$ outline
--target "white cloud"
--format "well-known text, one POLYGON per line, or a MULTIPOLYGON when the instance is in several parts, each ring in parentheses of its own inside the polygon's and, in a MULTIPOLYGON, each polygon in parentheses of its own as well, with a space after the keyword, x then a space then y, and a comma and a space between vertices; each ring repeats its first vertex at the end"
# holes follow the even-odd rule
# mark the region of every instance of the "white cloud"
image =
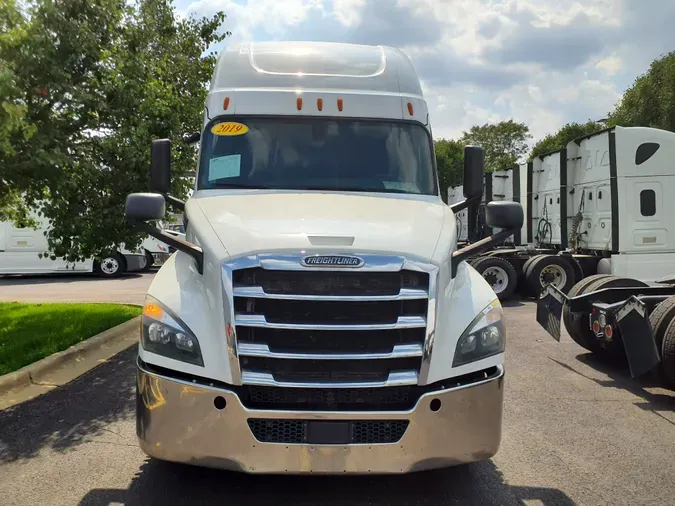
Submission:
POLYGON ((344 25, 349 27, 354 26, 360 23, 362 19, 362 15, 366 4, 366 0, 333 0, 333 11, 337 20, 344 25))
POLYGON ((429 106, 435 136, 454 137, 474 125, 511 118, 528 124, 536 139, 570 121, 583 121, 604 117, 636 75, 645 71, 650 61, 675 47, 675 31, 668 25, 675 16, 675 2, 668 0, 595 0, 591 2, 571 0, 177 0, 180 12, 205 15, 222 9, 228 16, 225 28, 233 32, 233 39, 327 40, 399 46, 410 55, 418 71, 429 106))
POLYGON ((598 61, 595 65, 596 68, 602 70, 610 76, 614 75, 621 71, 623 66, 621 58, 615 53, 609 56, 598 61))

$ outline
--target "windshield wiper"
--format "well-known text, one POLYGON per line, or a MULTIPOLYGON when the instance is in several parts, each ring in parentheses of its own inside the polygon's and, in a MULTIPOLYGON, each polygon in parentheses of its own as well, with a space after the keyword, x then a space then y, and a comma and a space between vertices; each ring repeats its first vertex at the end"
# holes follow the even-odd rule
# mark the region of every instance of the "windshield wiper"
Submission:
POLYGON ((347 186, 339 187, 341 186, 330 187, 327 186, 323 187, 310 187, 302 188, 307 190, 330 191, 359 192, 374 193, 409 193, 405 191, 398 189, 377 188, 351 187, 347 186))
POLYGON ((263 185, 256 184, 238 183, 216 183, 211 189, 226 189, 230 188, 237 189, 279 189, 278 187, 274 187, 263 185))

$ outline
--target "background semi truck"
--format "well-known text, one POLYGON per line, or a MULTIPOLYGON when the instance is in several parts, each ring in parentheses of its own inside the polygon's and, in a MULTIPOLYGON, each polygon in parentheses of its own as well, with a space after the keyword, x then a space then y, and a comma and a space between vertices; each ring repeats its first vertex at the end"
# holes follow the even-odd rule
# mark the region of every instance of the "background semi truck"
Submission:
POLYGON ((537 303, 537 321, 556 340, 561 341, 561 317, 569 335, 577 344, 597 355, 619 359, 619 364, 626 358, 633 378, 651 373, 668 385, 675 388, 675 276, 669 276, 663 279, 659 285, 649 286, 639 280, 602 274, 588 277, 575 285, 567 296, 553 285, 546 286, 537 303))
POLYGON ((523 223, 523 208, 515 202, 490 202, 485 209, 487 225, 504 230, 458 250, 455 212, 481 201, 483 182, 483 149, 467 146, 464 158, 464 200, 449 207, 441 200, 427 108, 415 70, 406 54, 390 47, 324 43, 272 42, 228 46, 218 57, 205 108, 195 189, 186 203, 170 195, 170 140, 152 142, 151 192, 128 195, 125 218, 177 250, 154 276, 144 308, 137 367, 137 433, 142 450, 154 458, 256 473, 399 473, 449 466, 488 458, 497 452, 501 437, 505 333, 501 307, 495 293, 465 259, 513 234, 523 223), (164 217, 167 203, 183 213, 186 236, 184 241, 147 223, 164 217))
POLYGON ((629 276, 651 285, 675 267, 675 240, 668 229, 668 221, 673 211, 671 202, 665 196, 675 188, 675 174, 669 162, 675 151, 675 133, 649 128, 630 128, 614 127, 571 141, 564 150, 539 156, 527 165, 527 231, 524 242, 510 238, 513 248, 498 247, 471 260, 475 268, 485 276, 502 299, 509 297, 519 285, 536 297, 546 284, 552 284, 566 294, 579 280, 598 274, 610 274, 621 277, 629 276))
MULTIPOLYGON (((64 258, 51 258, 47 239, 45 235, 49 228, 49 221, 32 209, 28 217, 35 222, 35 227, 9 221, 0 221, 0 275, 65 273, 70 272, 94 272, 104 277, 116 277, 127 271, 147 271, 154 265, 159 266, 175 251, 167 244, 151 236, 147 236, 139 247, 132 251, 123 244, 116 250, 102 252, 99 259, 88 259, 76 262, 69 262, 64 258)), ((175 235, 185 238, 179 231, 169 231, 175 235)), ((162 227, 163 223, 159 222, 156 226, 162 227)))

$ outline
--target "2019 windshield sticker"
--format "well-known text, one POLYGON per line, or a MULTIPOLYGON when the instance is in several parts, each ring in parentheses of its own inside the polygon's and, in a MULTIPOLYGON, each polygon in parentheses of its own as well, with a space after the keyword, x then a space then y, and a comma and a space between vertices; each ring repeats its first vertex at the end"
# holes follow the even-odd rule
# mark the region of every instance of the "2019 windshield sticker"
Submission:
POLYGON ((234 122, 225 122, 214 125, 211 129, 211 131, 214 135, 223 136, 234 136, 247 134, 249 130, 248 126, 240 123, 234 122))

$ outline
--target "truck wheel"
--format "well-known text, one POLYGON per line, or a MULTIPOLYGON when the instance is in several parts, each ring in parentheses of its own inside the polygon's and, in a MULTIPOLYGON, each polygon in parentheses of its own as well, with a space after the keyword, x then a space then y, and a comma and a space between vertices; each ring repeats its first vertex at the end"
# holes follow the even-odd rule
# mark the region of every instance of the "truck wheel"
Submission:
MULTIPOLYGON (((604 277, 596 280, 591 283, 584 289, 583 293, 586 294, 603 289, 610 288, 635 287, 636 288, 649 286, 641 281, 629 278, 625 278, 614 276, 605 276, 604 277)), ((611 342, 607 347, 600 346, 588 324, 588 314, 583 314, 583 321, 577 329, 583 331, 582 338, 590 342, 597 343, 597 351, 607 352, 616 358, 622 358, 626 355, 622 344, 616 344, 620 342, 620 337, 616 340, 611 342)))
POLYGON ((145 252, 146 262, 146 264, 141 271, 146 272, 150 270, 154 262, 154 258, 152 254, 147 249, 145 252))
MULTIPOLYGON (((579 345, 589 351, 595 352, 600 350, 594 339, 588 340, 588 336, 583 327, 584 325, 588 328, 588 320, 580 317, 570 312, 568 303, 563 306, 562 317, 566 329, 572 339, 579 345)), ((575 297, 584 293, 587 287, 600 279, 604 278, 613 277, 608 275, 601 274, 599 275, 593 275, 583 279, 574 285, 567 294, 570 298, 575 297)))
POLYGON ((659 304, 649 316, 650 324, 653 331, 655 341, 657 346, 657 350, 660 350, 666 330, 671 320, 675 319, 675 296, 671 296, 659 304))
POLYGON ((671 386, 675 387, 675 320, 671 320, 664 334, 661 350, 661 367, 663 372, 671 386))
POLYGON ((119 277, 126 269, 126 264, 124 258, 121 254, 114 252, 116 253, 109 253, 102 255, 101 262, 95 262, 94 269, 100 276, 111 278, 119 277))
POLYGON ((518 276, 516 271, 512 264, 503 258, 495 257, 486 257, 475 262, 473 266, 483 277, 490 285, 500 300, 506 300, 512 296, 516 288, 518 281, 518 276))
POLYGON ((537 296, 541 293, 542 289, 549 284, 553 284, 556 288, 560 289, 563 293, 567 293, 574 285, 576 276, 574 268, 567 260, 559 256, 553 255, 542 255, 535 258, 528 267, 526 275, 526 282, 531 291, 537 296))
MULTIPOLYGON (((650 323, 652 330, 657 350, 662 356, 664 337, 671 321, 675 318, 675 296, 671 296, 659 304, 649 316, 650 323)), ((660 380, 665 380, 670 382, 670 378, 665 375, 665 369, 661 363, 656 374, 660 380)))
POLYGON ((531 257, 526 260, 522 267, 522 275, 525 277, 529 268, 529 267, 534 259, 542 255, 536 255, 531 257))

